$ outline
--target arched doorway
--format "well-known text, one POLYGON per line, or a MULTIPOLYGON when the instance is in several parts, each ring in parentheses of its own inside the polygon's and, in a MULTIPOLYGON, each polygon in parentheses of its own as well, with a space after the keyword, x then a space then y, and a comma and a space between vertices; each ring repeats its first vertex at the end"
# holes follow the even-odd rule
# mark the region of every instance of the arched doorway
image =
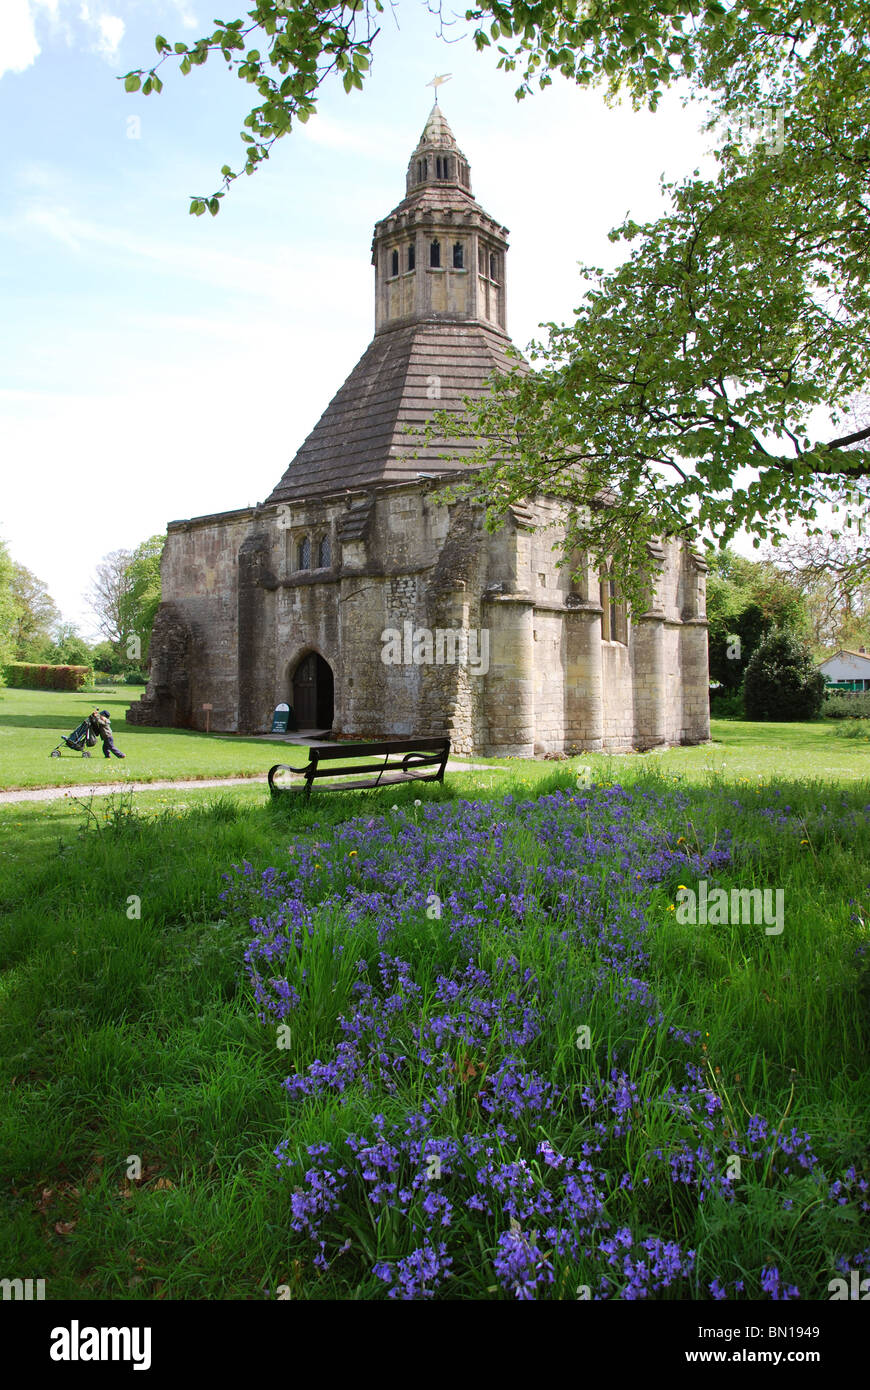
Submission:
POLYGON ((334 685, 333 674, 328 664, 319 654, 312 652, 302 659, 296 669, 292 679, 291 698, 296 723, 299 730, 315 728, 322 730, 330 729, 333 721, 334 705, 334 685))

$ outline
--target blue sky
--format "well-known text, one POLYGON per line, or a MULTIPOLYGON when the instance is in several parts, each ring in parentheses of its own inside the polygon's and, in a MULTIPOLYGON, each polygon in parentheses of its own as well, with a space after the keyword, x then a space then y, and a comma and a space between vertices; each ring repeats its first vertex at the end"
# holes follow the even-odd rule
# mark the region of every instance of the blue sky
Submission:
MULTIPOLYGON (((512 232, 507 272, 509 332, 525 348, 541 322, 569 320, 582 294, 577 262, 609 266, 617 254, 606 233, 626 215, 651 217, 660 209, 659 176, 678 177, 707 162, 701 111, 670 96, 655 115, 608 109, 599 94, 582 92, 562 81, 522 102, 514 100, 515 79, 497 70, 493 52, 476 53, 460 20, 449 43, 437 37, 437 19, 415 0, 404 0, 383 16, 370 79, 362 93, 325 89, 317 118, 275 145, 269 164, 232 187, 217 218, 188 216, 189 196, 216 190, 222 164, 241 165, 239 130, 255 94, 216 58, 184 79, 167 62, 161 96, 127 95, 117 75, 150 64, 155 33, 187 42, 209 31, 215 7, 191 0, 4 0, 0 56, 0 383, 1 533, 17 559, 44 579, 67 619, 91 636, 95 627, 83 598, 97 561, 110 550, 133 546, 172 520, 262 501, 367 345, 373 332, 372 228, 403 196, 406 165, 432 104, 431 76, 452 72, 440 95, 443 110, 469 160, 474 197, 512 232)), ((230 1, 221 18, 242 17, 230 1)))

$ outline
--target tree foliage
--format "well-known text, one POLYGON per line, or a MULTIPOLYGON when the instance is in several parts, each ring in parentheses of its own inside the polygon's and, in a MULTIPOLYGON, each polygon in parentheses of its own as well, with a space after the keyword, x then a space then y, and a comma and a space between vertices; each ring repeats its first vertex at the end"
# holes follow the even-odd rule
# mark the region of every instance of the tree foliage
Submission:
POLYGON ((753 561, 727 548, 713 557, 707 583, 707 604, 710 676, 730 693, 737 691, 742 684, 749 660, 765 636, 776 627, 803 636, 809 627, 806 605, 799 589, 790 578, 769 561, 753 561))
POLYGON ((124 622, 127 630, 138 635, 141 645, 141 662, 146 662, 152 627, 161 598, 161 582, 160 565, 166 538, 165 533, 152 536, 135 548, 127 566, 126 573, 130 588, 124 600, 124 622))
POLYGON ((97 619, 100 631, 127 665, 144 663, 151 631, 160 598, 160 561, 166 536, 154 535, 132 550, 120 549, 106 555, 98 565, 87 600, 97 619), (138 644, 139 655, 134 655, 138 644))
POLYGON ((0 539, 0 684, 3 684, 3 670, 6 664, 13 659, 15 652, 14 626, 17 613, 13 591, 14 564, 4 541, 0 539))
MULTIPOLYGON (((497 67, 519 75, 518 99, 550 84, 557 73, 583 86, 602 83, 611 99, 627 92, 634 103, 655 109, 664 89, 680 78, 734 98, 749 90, 757 101, 757 82, 747 82, 747 72, 777 64, 783 52, 809 52, 811 61, 839 51, 864 11, 855 0, 833 8, 784 0, 658 0, 548 0, 539 4, 494 0, 446 15, 440 0, 429 2, 440 35, 470 35, 476 48, 497 53, 497 67)), ((320 87, 334 80, 348 93, 362 88, 371 66, 385 8, 383 0, 351 0, 331 5, 299 0, 257 0, 240 19, 214 20, 215 29, 191 43, 155 36, 156 62, 122 75, 127 93, 160 94, 167 62, 186 77, 216 55, 261 98, 243 120, 244 163, 236 173, 225 164, 217 192, 192 198, 190 213, 219 212, 221 198, 240 173, 251 174, 269 155, 274 143, 315 113, 320 87)), ((390 9, 399 12, 398 0, 391 0, 390 9)))
POLYGON ((13 566, 12 592, 15 609, 13 632, 16 659, 23 661, 34 660, 47 660, 43 650, 51 641, 52 631, 61 618, 60 610, 49 593, 46 584, 22 564, 15 562, 13 566))
POLYGON ((89 666, 93 663, 92 647, 79 633, 74 625, 66 622, 59 622, 55 627, 48 642, 44 644, 39 658, 51 665, 74 666, 89 666))
POLYGON ((822 707, 825 685, 824 676, 816 669, 809 647, 792 634, 784 631, 773 631, 760 643, 747 666, 743 692, 745 713, 748 719, 787 721, 811 719, 817 716, 822 707))

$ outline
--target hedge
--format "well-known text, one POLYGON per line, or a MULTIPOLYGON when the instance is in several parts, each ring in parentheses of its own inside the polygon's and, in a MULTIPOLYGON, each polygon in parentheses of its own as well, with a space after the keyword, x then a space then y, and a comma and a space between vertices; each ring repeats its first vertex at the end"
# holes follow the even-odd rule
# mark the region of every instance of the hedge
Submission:
POLYGON ((14 688, 21 688, 66 691, 80 691, 93 674, 91 666, 52 665, 17 662, 12 662, 5 667, 5 678, 7 686, 14 688))
POLYGON ((844 693, 839 692, 827 694, 822 709, 822 713, 826 718, 837 719, 857 719, 870 717, 870 691, 866 692, 844 693))

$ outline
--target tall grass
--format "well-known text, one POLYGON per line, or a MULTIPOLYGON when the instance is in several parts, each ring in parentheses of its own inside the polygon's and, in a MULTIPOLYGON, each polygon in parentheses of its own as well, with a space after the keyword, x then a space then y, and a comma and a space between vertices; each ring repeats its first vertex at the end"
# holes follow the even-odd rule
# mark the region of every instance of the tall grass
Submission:
POLYGON ((82 809, 81 834, 6 883, 0 970, 0 1150, 5 1154, 0 1242, 4 1275, 46 1278, 48 1298, 265 1298, 284 1286, 305 1299, 430 1295, 473 1298, 612 1296, 781 1296, 795 1285, 804 1298, 826 1298, 828 1281, 867 1247, 866 1210, 868 824, 862 794, 811 785, 692 788, 650 775, 625 796, 608 786, 581 792, 557 771, 533 795, 507 775, 469 806, 438 786, 256 806, 223 795, 185 812, 143 816, 117 796, 82 809), (703 875, 722 885, 783 887, 787 925, 778 938, 751 924, 699 927, 677 921, 676 891, 703 875), (300 903, 299 930, 268 961, 260 950, 288 902, 300 903), (361 1062, 342 1090, 328 1082, 343 1042, 359 1037, 361 1062), (316 1211, 315 1191, 342 1165, 349 1175, 333 1210, 316 1211), (480 973, 456 1005, 452 989, 470 963, 480 973), (582 1195, 565 1196, 568 1159, 582 1195), (740 1157, 741 1178, 726 1182, 727 1159, 740 1157), (645 1281, 635 1273, 641 1258, 659 1269, 645 1281), (300 1002, 283 1014, 284 981, 300 1002))

